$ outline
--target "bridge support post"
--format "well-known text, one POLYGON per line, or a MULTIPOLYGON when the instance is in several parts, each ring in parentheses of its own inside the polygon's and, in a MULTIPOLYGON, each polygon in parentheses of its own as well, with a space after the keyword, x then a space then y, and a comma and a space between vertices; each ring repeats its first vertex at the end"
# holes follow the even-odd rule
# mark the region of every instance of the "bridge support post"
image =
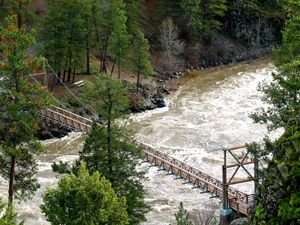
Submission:
POLYGON ((232 213, 232 209, 228 208, 230 209, 220 209, 220 224, 223 225, 230 225, 231 217, 232 213))
POLYGON ((228 225, 230 224, 230 220, 232 213, 232 209, 229 208, 228 192, 227 173, 227 167, 226 169, 227 161, 227 157, 226 152, 227 154, 227 149, 224 149, 224 164, 222 167, 222 178, 223 176, 222 183, 223 183, 222 187, 223 191, 222 202, 222 207, 220 210, 220 224, 223 225, 228 225))

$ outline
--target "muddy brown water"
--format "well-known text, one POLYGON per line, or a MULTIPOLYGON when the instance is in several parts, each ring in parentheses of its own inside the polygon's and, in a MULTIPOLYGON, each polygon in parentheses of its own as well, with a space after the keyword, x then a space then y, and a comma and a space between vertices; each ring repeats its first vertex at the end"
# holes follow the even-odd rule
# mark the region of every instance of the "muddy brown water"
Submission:
MULTIPOLYGON (((181 86, 177 92, 167 97, 168 107, 138 114, 131 115, 127 123, 134 130, 136 139, 141 142, 148 144, 201 170, 217 178, 221 178, 222 152, 213 150, 223 147, 248 143, 261 140, 267 132, 266 127, 262 125, 254 124, 248 115, 263 106, 261 95, 257 90, 258 83, 264 80, 270 81, 272 72, 276 69, 269 58, 252 62, 220 67, 203 71, 194 71, 180 79, 181 86)), ((157 167, 150 167, 146 162, 139 166, 147 171, 147 181, 143 182, 148 192, 146 199, 153 209, 147 215, 147 221, 141 224, 146 225, 166 225, 174 222, 174 216, 180 201, 189 210, 204 210, 208 201, 219 205, 220 199, 210 199, 210 194, 199 194, 200 190, 192 189, 190 185, 183 185, 184 180, 175 180, 173 176, 168 176, 162 171, 157 171, 157 167)), ((85 137, 78 133, 72 133, 61 139, 48 140, 43 143, 48 152, 38 158, 39 165, 38 180, 41 186, 33 199, 16 205, 20 218, 25 220, 25 224, 32 225, 39 225, 48 224, 40 211, 41 196, 47 187, 56 186, 59 177, 51 171, 51 163, 56 160, 71 161, 75 159, 83 145, 85 137)), ((235 186, 248 193, 253 192, 253 184, 245 184, 235 186)), ((2 180, 0 187, 0 193, 6 200, 7 194, 7 183, 2 180)), ((243 177, 245 173, 238 173, 238 177, 243 177)))

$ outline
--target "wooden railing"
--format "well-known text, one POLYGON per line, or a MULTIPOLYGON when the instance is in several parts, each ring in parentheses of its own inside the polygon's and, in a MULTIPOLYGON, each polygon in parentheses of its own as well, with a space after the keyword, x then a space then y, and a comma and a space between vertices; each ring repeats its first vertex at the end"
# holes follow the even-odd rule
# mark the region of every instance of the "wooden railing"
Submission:
MULTIPOLYGON (((144 145, 144 152, 145 158, 148 162, 166 170, 175 175, 184 179, 205 191, 210 193, 217 197, 222 197, 222 182, 219 180, 195 168, 190 166, 185 163, 170 156, 166 154, 156 150, 148 146, 144 145)), ((46 118, 68 126, 73 129, 87 133, 91 131, 92 120, 83 117, 58 107, 53 106, 46 110, 42 111, 42 115, 46 118)), ((253 196, 242 192, 229 186, 228 190, 228 194, 229 204, 231 208, 245 215, 249 215, 252 203, 253 203, 253 196)))
POLYGON ((42 116, 53 121, 66 125, 75 130, 84 132, 85 133, 89 133, 91 129, 92 124, 92 120, 83 117, 66 110, 60 108, 55 106, 52 106, 52 107, 46 110, 42 110, 41 115, 42 113, 42 116))
MULTIPOLYGON (((176 159, 168 155, 154 149, 148 146, 145 146, 145 157, 148 162, 166 170, 175 175, 182 178, 200 188, 205 192, 209 192, 217 197, 222 197, 222 182, 219 180, 195 168, 188 165, 183 162, 176 159)), ((231 187, 229 187, 228 192, 229 204, 231 208, 245 215, 249 215, 253 199, 253 195, 249 195, 231 187)))

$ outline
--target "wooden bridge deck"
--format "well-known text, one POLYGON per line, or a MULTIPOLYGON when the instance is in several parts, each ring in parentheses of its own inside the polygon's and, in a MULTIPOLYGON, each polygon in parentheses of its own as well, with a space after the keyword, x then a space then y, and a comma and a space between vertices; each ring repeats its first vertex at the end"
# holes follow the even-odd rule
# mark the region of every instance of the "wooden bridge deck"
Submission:
MULTIPOLYGON (((144 151, 145 159, 152 164, 157 166, 193 184, 197 187, 201 188, 204 192, 208 192, 217 197, 222 197, 222 182, 215 178, 168 155, 154 149, 148 146, 144 146, 144 151)), ((42 111, 42 116, 47 119, 66 125, 75 130, 81 131, 85 133, 89 133, 91 129, 92 121, 83 117, 58 107, 53 106, 46 110, 42 111)), ((233 209, 245 215, 249 215, 253 201, 253 196, 242 192, 229 186, 228 191, 229 206, 233 209)))

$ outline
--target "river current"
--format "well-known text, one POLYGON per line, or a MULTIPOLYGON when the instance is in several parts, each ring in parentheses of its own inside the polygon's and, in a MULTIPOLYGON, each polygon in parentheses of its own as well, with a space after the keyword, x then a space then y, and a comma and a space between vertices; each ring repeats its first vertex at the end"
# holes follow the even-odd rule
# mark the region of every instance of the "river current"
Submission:
MULTIPOLYGON (((178 91, 167 97, 167 107, 138 114, 131 115, 128 121, 129 126, 134 130, 136 139, 140 142, 150 145, 215 177, 221 179, 221 168, 223 161, 223 151, 215 151, 223 147, 238 145, 255 141, 261 141, 268 131, 264 125, 254 124, 249 117, 250 113, 255 111, 264 105, 260 99, 262 94, 257 91, 258 84, 264 80, 270 81, 272 72, 276 69, 269 59, 261 59, 250 63, 244 63, 200 71, 194 71, 179 80, 181 85, 178 91)), ((147 215, 147 221, 141 224, 146 225, 166 225, 174 222, 174 215, 180 202, 190 211, 203 209, 207 207, 206 202, 211 201, 215 204, 219 204, 220 200, 215 198, 210 199, 210 194, 200 194, 198 189, 194 189, 188 184, 183 185, 183 180, 176 180, 174 176, 170 176, 156 167, 149 167, 148 163, 143 163, 140 167, 146 170, 147 180, 143 183, 148 192, 147 200, 153 209, 147 215)), ((55 160, 72 161, 77 157, 77 153, 82 149, 84 138, 80 133, 72 133, 61 139, 48 140, 43 143, 48 152, 38 158, 39 168, 38 177, 41 187, 32 200, 18 204, 16 208, 21 218, 25 220, 25 224, 32 225, 39 225, 48 224, 40 211, 41 195, 47 187, 56 185, 59 177, 51 171, 51 163, 55 160)), ((253 193, 253 184, 236 185, 235 187, 247 193, 253 193)), ((2 181, 0 187, 0 192, 6 199, 7 186, 6 182, 2 181)), ((246 173, 238 172, 237 177, 243 177, 246 173)))

